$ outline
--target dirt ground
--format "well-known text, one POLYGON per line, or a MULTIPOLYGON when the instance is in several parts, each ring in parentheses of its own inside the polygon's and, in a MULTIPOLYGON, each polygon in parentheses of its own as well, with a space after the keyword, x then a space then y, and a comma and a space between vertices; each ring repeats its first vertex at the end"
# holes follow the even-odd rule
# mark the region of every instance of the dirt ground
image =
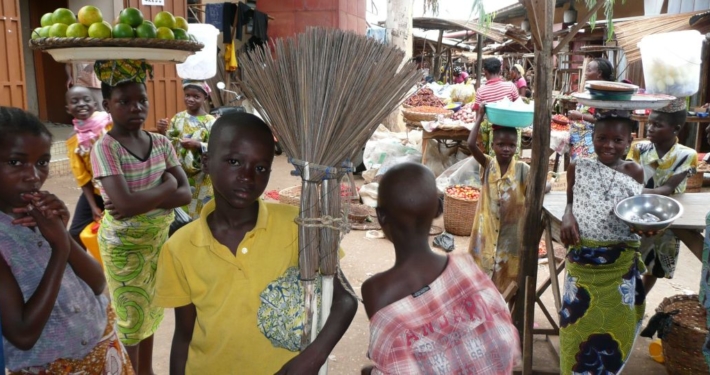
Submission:
MULTIPOLYGON (((391 244, 387 240, 365 238, 365 231, 352 231, 344 239, 342 245, 346 255, 342 262, 342 269, 358 293, 363 281, 375 273, 380 272, 390 267, 394 262, 394 252, 391 244)), ((330 356, 330 374, 358 374, 361 367, 369 363, 366 357, 369 337, 368 322, 364 309, 361 305, 352 325, 330 356)), ((647 300, 646 321, 652 316, 656 307, 666 297, 683 293, 697 293, 700 276, 701 262, 683 246, 680 256, 678 270, 673 280, 659 280, 647 300)), ((173 311, 166 311, 166 317, 156 335, 154 358, 154 370, 157 375, 168 374, 169 353, 174 325, 173 311)), ((633 353, 624 373, 650 375, 665 374, 665 368, 651 359, 648 354, 649 339, 638 338, 633 353)), ((72 211, 80 193, 71 176, 49 178, 44 188, 54 193, 64 200, 72 211)), ((301 179, 289 175, 291 168, 284 155, 276 158, 270 183, 267 190, 279 190, 299 184, 301 179)), ((536 338, 535 353, 535 365, 548 368, 557 366, 559 359, 551 353, 544 336, 540 336, 536 338)), ((468 241, 468 237, 456 237, 456 252, 466 251, 468 241)), ((536 322, 541 328, 549 325, 538 307, 536 315, 536 322)), ((550 310, 554 314, 554 308, 549 290, 542 298, 548 306, 553 306, 550 310)), ((541 265, 539 271, 539 280, 543 280, 548 274, 547 265, 541 265)), ((552 338, 550 342, 557 343, 556 338, 552 338)), ((436 224, 442 226, 441 218, 436 224)))

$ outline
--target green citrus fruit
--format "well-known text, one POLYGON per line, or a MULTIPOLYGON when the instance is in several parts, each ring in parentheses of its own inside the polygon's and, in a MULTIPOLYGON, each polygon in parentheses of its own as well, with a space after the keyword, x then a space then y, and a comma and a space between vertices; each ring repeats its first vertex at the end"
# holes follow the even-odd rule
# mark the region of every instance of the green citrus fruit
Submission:
POLYGON ((49 32, 49 36, 51 37, 55 37, 59 38, 66 37, 66 32, 68 28, 68 25, 61 23, 55 23, 50 27, 49 32))
POLYGON ((112 38, 112 29, 111 25, 104 21, 103 22, 92 24, 88 29, 88 33, 89 37, 96 38, 112 38))
POLYGON ((168 28, 164 27, 159 27, 157 30, 157 38, 160 39, 171 39, 169 40, 175 39, 175 36, 172 30, 168 28))
POLYGON ((79 23, 80 23, 88 28, 90 26, 95 23, 99 23, 103 21, 103 17, 101 11, 97 7, 93 6, 84 6, 79 10, 78 15, 78 19, 79 23))
POLYGON ((51 26, 44 26, 46 27, 42 27, 39 32, 40 36, 40 37, 44 38, 49 37, 49 33, 51 26))
POLYGON ((188 23, 186 19, 182 17, 178 16, 179 17, 175 17, 175 28, 179 29, 183 29, 184 31, 188 31, 188 23))
POLYGON ((165 27, 169 29, 173 29, 176 28, 176 21, 174 16, 170 12, 162 11, 156 14, 153 21, 156 27, 160 28, 161 27, 165 27))
POLYGON ((82 24, 80 23, 74 23, 76 24, 69 25, 66 31, 66 36, 69 37, 83 38, 88 37, 88 28, 82 24))
POLYGON ((52 17, 52 13, 45 13, 41 18, 41 27, 50 26, 53 24, 52 17))
POLYGON ((68 26, 69 25, 77 22, 74 14, 71 10, 64 8, 57 8, 52 14, 51 20, 53 24, 60 23, 64 24, 68 26))
POLYGON ((108 29, 112 29, 113 27, 113 25, 107 21, 105 19, 102 23, 107 26, 110 28, 108 29))
POLYGON ((156 38, 157 36, 157 29, 152 23, 144 22, 136 28, 136 34, 138 38, 156 38))
POLYGON ((133 38, 135 37, 135 33, 133 28, 129 25, 124 23, 119 23, 113 27, 112 34, 113 38, 133 38))
POLYGON ((190 40, 186 31, 180 28, 177 28, 172 30, 175 38, 177 40, 190 40))
POLYGON ((31 34, 31 39, 36 39, 41 38, 41 34, 40 33, 42 28, 40 27, 38 27, 33 30, 31 34))
POLYGON ((132 27, 136 27, 142 24, 144 20, 143 14, 139 9, 130 7, 125 9, 120 12, 119 17, 120 22, 130 25, 132 27))

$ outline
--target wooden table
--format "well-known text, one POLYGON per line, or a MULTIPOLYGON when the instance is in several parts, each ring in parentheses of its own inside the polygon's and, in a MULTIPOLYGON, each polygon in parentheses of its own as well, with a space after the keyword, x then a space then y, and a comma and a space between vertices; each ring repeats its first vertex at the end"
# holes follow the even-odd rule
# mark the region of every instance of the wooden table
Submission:
MULTIPOLYGON (((533 334, 543 334, 549 336, 559 336, 559 326, 546 306, 542 303, 540 297, 551 286, 555 305, 555 311, 560 311, 561 303, 558 275, 564 268, 566 260, 554 258, 553 241, 561 243, 560 231, 567 202, 566 192, 551 192, 546 194, 543 204, 543 223, 545 230, 543 234, 545 239, 550 277, 544 281, 537 290, 536 301, 539 306, 553 328, 549 329, 534 329, 533 334)), ((684 214, 671 225, 670 229, 702 262, 703 240, 702 232, 705 228, 705 218, 710 208, 710 193, 687 193, 672 196, 683 205, 684 214)))
MULTIPOLYGON (((703 134, 704 130, 704 126, 701 125, 710 123, 710 116, 703 118, 695 116, 687 116, 686 123, 696 123, 695 135, 695 139, 693 147, 696 151, 700 152, 700 148, 704 140, 703 134)), ((648 121, 648 116, 642 115, 632 115, 631 119, 639 122, 638 138, 645 138, 645 125, 648 121)))
POLYGON ((428 141, 432 139, 441 140, 467 141, 471 131, 465 128, 447 129, 436 129, 430 132, 425 130, 420 126, 414 126, 407 123, 407 131, 414 130, 420 130, 423 132, 422 137, 422 164, 426 164, 428 141))

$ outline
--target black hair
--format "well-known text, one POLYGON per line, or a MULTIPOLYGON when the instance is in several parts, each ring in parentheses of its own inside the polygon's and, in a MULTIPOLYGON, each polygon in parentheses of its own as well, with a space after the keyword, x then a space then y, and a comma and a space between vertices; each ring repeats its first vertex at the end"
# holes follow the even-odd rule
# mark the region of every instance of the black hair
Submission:
POLYGON ((483 60, 483 69, 487 72, 491 74, 499 74, 501 70, 501 61, 494 57, 490 57, 492 58, 487 58, 483 60))
POLYGON ((532 91, 530 89, 526 89, 525 93, 525 97, 528 98, 532 98, 532 91))
POLYGON ((620 123, 626 126, 628 133, 629 137, 635 128, 636 122, 630 118, 624 117, 604 117, 602 118, 598 118, 595 123, 594 132, 600 125, 604 126, 608 123, 620 123))
POLYGON ((493 131, 493 137, 494 137, 498 134, 500 134, 509 133, 513 135, 517 138, 518 136, 517 129, 512 127, 504 126, 495 126, 494 124, 493 131))
POLYGON ((595 62, 603 80, 608 81, 614 81, 615 79, 613 73, 613 68, 611 63, 609 60, 602 58, 595 58, 592 62, 595 62))
POLYGON ((687 111, 685 110, 674 112, 669 112, 653 111, 653 113, 657 115, 660 119, 668 124, 673 127, 678 126, 681 128, 685 125, 687 118, 687 111))
POLYGON ((51 141, 52 135, 42 121, 34 115, 19 108, 0 106, 0 140, 3 140, 10 135, 29 134, 37 136, 46 135, 51 141))
POLYGON ((423 56, 419 55, 420 56, 417 56, 413 58, 412 57, 412 62, 418 63, 422 63, 423 61, 423 56))
POLYGON ((128 81, 119 84, 115 86, 111 86, 103 82, 101 84, 101 90, 102 96, 104 100, 109 100, 113 91, 118 88, 126 86, 133 83, 138 83, 144 86, 145 89, 145 83, 134 82, 132 81, 128 81))
POLYGON ((218 139, 222 131, 228 128, 243 129, 247 129, 252 132, 268 135, 265 139, 270 139, 270 148, 274 149, 275 145, 273 134, 269 126, 260 118, 252 114, 244 112, 237 112, 228 114, 227 114, 218 118, 213 125, 210 132, 210 136, 208 142, 208 150, 213 149, 213 140, 218 139))

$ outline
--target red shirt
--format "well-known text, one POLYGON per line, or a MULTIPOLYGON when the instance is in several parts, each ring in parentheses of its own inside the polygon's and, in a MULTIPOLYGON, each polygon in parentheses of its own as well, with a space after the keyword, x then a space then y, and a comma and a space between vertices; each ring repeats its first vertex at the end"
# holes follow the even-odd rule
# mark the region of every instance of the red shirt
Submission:
POLYGON ((514 101, 519 98, 518 90, 513 82, 504 81, 500 78, 493 78, 495 79, 488 80, 485 85, 478 90, 475 100, 474 110, 478 110, 478 109, 482 103, 492 103, 500 101, 507 97, 509 100, 514 101))

